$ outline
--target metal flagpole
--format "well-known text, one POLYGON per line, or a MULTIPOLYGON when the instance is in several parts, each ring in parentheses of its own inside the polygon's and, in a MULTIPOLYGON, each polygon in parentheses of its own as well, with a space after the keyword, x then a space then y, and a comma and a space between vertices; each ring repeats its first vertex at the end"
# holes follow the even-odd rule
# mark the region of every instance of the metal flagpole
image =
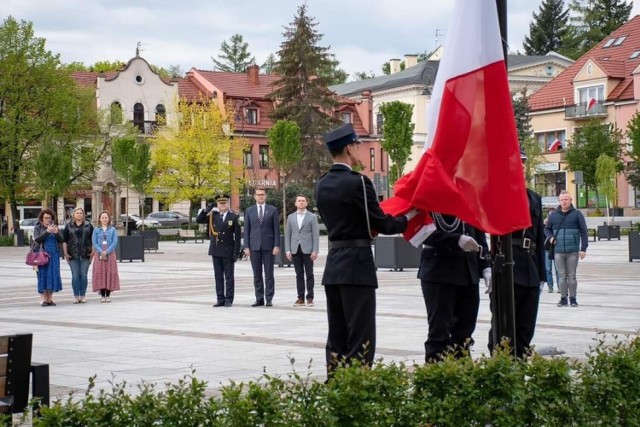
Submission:
MULTIPOLYGON (((513 354, 515 355, 515 317, 513 271, 512 234, 505 235, 491 237, 491 253, 493 260, 491 303, 492 309, 492 339, 495 347, 507 338, 513 354)), ((496 0, 505 64, 507 65, 507 4, 506 0, 496 0)))

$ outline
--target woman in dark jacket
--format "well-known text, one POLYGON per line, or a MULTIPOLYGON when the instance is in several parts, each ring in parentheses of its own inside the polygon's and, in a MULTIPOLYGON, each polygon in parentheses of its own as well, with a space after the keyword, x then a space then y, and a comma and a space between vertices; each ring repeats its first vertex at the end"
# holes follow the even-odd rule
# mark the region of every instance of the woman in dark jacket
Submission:
POLYGON ((53 292, 59 292, 62 288, 62 282, 60 272, 60 253, 58 245, 63 239, 56 224, 56 218, 54 212, 48 209, 43 209, 38 216, 38 222, 34 228, 34 246, 37 245, 49 254, 49 262, 44 266, 37 267, 38 288, 38 293, 41 294, 41 307, 53 306, 57 305, 53 301, 53 292))
POLYGON ((88 282, 88 270, 90 265, 93 250, 92 245, 93 224, 85 220, 85 211, 78 207, 74 209, 72 219, 66 226, 63 232, 64 244, 63 243, 64 256, 70 267, 72 275, 72 286, 74 294, 74 304, 86 302, 85 296, 88 282))

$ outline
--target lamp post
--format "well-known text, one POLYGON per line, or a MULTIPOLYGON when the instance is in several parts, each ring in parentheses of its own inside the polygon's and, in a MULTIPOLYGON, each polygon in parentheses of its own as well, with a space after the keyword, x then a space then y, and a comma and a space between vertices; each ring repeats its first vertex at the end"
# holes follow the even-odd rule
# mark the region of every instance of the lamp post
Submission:
MULTIPOLYGON (((234 119, 236 123, 240 123, 241 127, 240 131, 241 137, 244 141, 244 128, 245 122, 249 124, 249 120, 247 116, 244 111, 245 107, 251 104, 251 100, 245 97, 243 100, 236 100, 234 108, 234 119)), ((241 207, 242 206, 246 198, 249 194, 249 190, 246 185, 247 177, 247 167, 244 156, 247 154, 243 152, 243 174, 245 183, 244 184, 244 190, 240 196, 239 194, 240 200, 241 207)), ((251 145, 250 150, 251 158, 251 162, 252 168, 254 163, 253 160, 253 148, 251 145)))

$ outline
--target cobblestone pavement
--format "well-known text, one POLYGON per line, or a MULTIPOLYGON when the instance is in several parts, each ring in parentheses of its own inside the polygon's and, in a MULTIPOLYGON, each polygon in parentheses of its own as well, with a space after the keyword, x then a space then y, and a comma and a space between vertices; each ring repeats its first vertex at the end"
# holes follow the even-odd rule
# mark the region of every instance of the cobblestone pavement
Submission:
MULTIPOLYGON (((69 267, 62 265, 64 290, 55 295, 56 307, 40 307, 34 271, 24 264, 25 248, 0 248, 0 335, 31 331, 34 335, 33 361, 50 363, 52 396, 63 397, 70 391, 85 391, 90 376, 97 375, 96 387, 110 389, 110 381, 125 381, 133 387, 142 380, 158 383, 173 382, 195 370, 197 378, 208 381, 212 394, 221 384, 258 379, 263 372, 282 375, 295 370, 305 372, 310 369, 312 376, 324 379, 324 345, 327 331, 324 291, 317 284, 315 307, 293 308, 296 295, 293 267, 276 268, 276 292, 273 307, 249 307, 254 300, 251 268, 248 260, 236 263, 236 298, 232 308, 212 308, 215 299, 211 259, 206 254, 208 244, 162 242, 158 252, 145 254, 145 262, 119 262, 122 290, 113 294, 113 303, 101 304, 95 294, 89 295, 88 304, 73 305, 69 267)), ((578 267, 578 308, 557 308, 558 294, 543 291, 534 343, 539 347, 555 346, 571 357, 582 358, 602 331, 608 336, 632 334, 640 328, 640 307, 639 262, 628 263, 627 240, 590 242, 588 256, 578 267)), ((410 364, 423 362, 423 345, 427 332, 426 314, 415 269, 392 271, 380 269, 378 273, 379 281, 377 317, 377 357, 387 361, 402 361, 410 364)), ((475 337, 474 357, 485 353, 491 316, 487 296, 481 292, 481 305, 475 337)), ((322 254, 315 265, 316 283, 320 282, 325 262, 322 254)), ((322 240, 321 253, 326 255, 327 237, 322 240)))

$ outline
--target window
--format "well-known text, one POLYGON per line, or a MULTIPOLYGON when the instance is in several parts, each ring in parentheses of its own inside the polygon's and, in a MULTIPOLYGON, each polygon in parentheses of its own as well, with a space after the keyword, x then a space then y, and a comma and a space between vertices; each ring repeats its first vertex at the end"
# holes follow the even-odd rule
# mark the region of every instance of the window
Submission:
POLYGON ((258 123, 258 109, 254 108, 247 108, 245 112, 245 119, 246 123, 250 124, 255 125, 258 123))
POLYGON ((155 113, 155 118, 157 125, 162 126, 166 125, 166 110, 164 106, 165 105, 159 104, 156 106, 155 113))
POLYGON ((110 109, 110 124, 115 125, 122 124, 123 120, 123 110, 121 104, 116 101, 111 104, 110 109))
POLYGON ((615 46, 619 46, 620 45, 626 40, 627 36, 625 35, 623 35, 616 39, 613 45, 615 46))
POLYGON ((596 102, 604 100, 604 85, 599 85, 597 86, 587 87, 578 89, 578 99, 580 105, 588 105, 593 98, 596 102))
POLYGON ((137 103, 134 105, 133 118, 133 125, 137 127, 141 133, 144 133, 144 107, 141 103, 137 103))
POLYGON ((370 170, 375 170, 375 148, 370 148, 370 170))
POLYGON ((639 57, 640 55, 640 50, 638 50, 634 51, 630 56, 629 59, 635 59, 639 57))
POLYGON ((382 171, 386 170, 384 168, 384 149, 382 148, 380 148, 380 170, 382 171))
POLYGON ((535 137, 540 147, 543 152, 554 152, 566 149, 566 130, 556 130, 545 132, 535 133, 535 137))
POLYGON ((612 38, 608 40, 603 47, 606 48, 610 47, 613 43, 615 40, 615 38, 612 38))
POLYGON ((352 123, 352 119, 351 114, 350 112, 345 112, 341 113, 341 119, 344 124, 352 123))
POLYGON ((253 168, 253 158, 252 147, 249 147, 244 153, 244 166, 248 168, 253 168))
POLYGON ((269 149, 268 145, 260 145, 259 150, 259 164, 260 168, 264 169, 268 169, 269 167, 269 149))
POLYGON ((376 133, 379 135, 383 135, 383 132, 384 118, 382 113, 377 113, 376 118, 376 133))

